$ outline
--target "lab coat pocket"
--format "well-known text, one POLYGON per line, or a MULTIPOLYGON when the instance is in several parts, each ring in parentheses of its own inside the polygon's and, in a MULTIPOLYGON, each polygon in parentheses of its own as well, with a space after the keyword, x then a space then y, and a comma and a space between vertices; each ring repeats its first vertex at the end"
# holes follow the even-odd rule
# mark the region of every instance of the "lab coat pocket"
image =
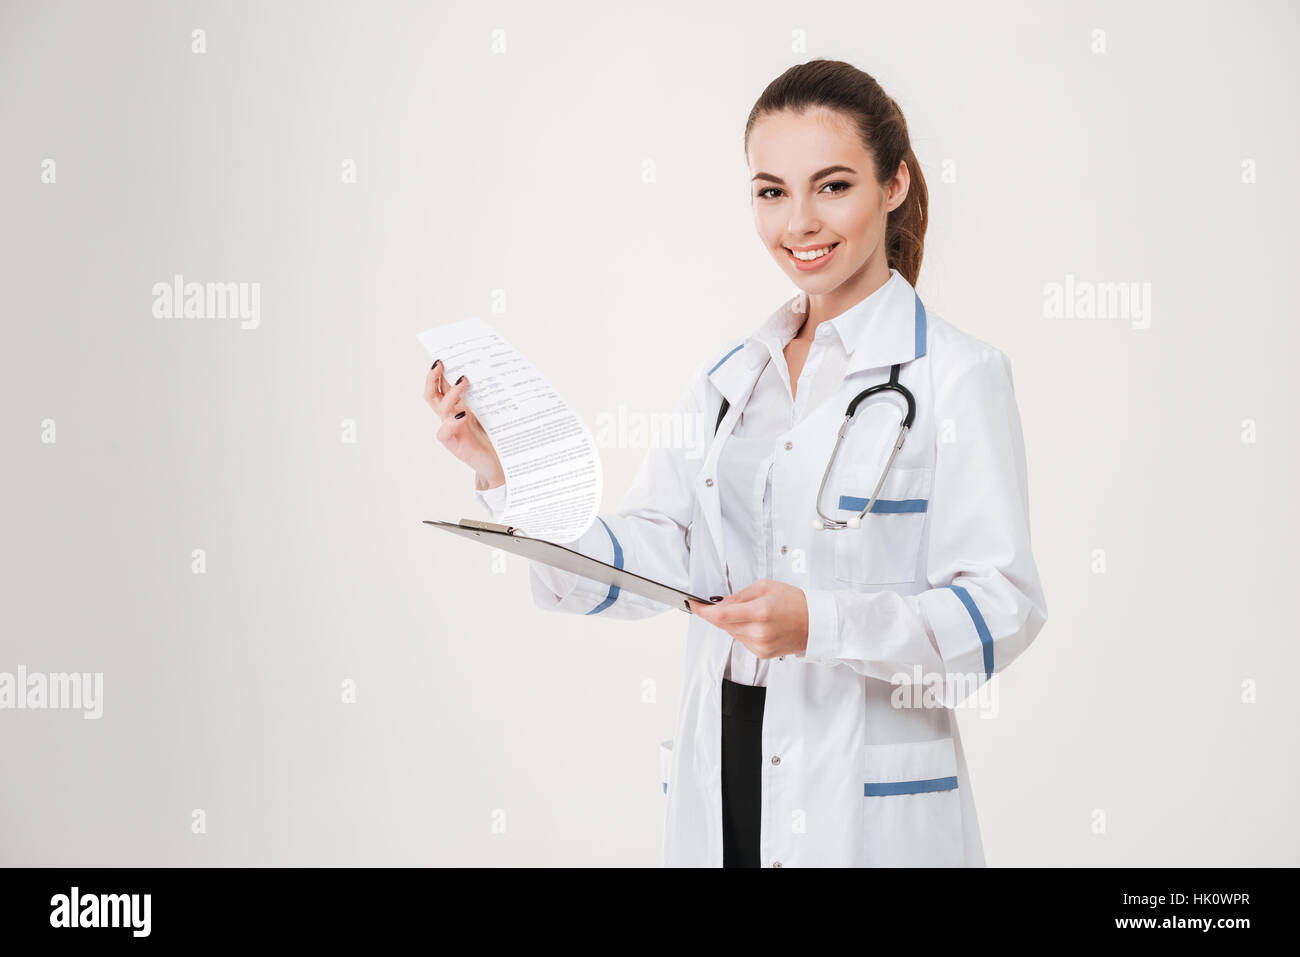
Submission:
POLYGON ((864 845, 866 866, 961 866, 964 858, 961 799, 958 784, 956 751, 952 737, 935 740, 866 746, 864 766, 864 845))
POLYGON ((667 795, 671 769, 672 753, 672 739, 660 743, 660 774, 663 791, 667 795))
MULTIPOLYGON (((933 476, 933 468, 894 469, 888 473, 872 509, 863 517, 860 528, 846 528, 827 532, 835 537, 835 577, 841 581, 865 584, 911 583, 920 576, 919 559, 933 476)), ((880 471, 858 466, 846 468, 835 490, 833 517, 844 520, 858 514, 868 504, 880 471)))

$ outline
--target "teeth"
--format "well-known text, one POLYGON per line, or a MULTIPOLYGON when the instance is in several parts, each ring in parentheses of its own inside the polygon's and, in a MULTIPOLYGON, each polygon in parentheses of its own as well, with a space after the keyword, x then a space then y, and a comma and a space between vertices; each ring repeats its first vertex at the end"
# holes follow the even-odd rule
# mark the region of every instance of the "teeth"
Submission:
POLYGON ((820 258, 828 253, 834 244, 817 249, 808 251, 797 251, 791 250, 792 255, 796 258, 802 261, 812 261, 820 258))

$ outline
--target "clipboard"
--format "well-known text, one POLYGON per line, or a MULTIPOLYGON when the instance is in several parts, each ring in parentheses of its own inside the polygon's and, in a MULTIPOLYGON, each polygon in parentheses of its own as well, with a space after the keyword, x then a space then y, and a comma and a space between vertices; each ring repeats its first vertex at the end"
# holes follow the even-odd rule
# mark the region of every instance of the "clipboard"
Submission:
POLYGON ((512 526, 472 519, 461 519, 458 524, 424 519, 425 524, 520 555, 534 561, 617 587, 692 614, 686 598, 710 605, 708 598, 702 598, 644 577, 554 543, 524 535, 520 530, 512 526))

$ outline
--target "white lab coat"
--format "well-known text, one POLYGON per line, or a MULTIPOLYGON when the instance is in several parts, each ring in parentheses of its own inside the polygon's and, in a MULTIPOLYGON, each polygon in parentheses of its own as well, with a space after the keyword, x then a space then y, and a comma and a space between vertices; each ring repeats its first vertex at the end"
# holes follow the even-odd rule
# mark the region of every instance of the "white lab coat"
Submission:
MULTIPOLYGON (((984 865, 983 846, 953 706, 967 694, 891 704, 892 676, 919 668, 926 681, 951 673, 981 683, 1006 668, 1040 631, 1048 613, 1031 549, 1023 436, 1007 355, 920 307, 911 286, 895 271, 852 348, 840 391, 777 439, 772 479, 774 548, 789 560, 776 564, 774 578, 804 588, 810 612, 807 650, 771 662, 764 712, 760 857, 763 866, 984 865), (913 501, 912 510, 869 512, 859 529, 813 530, 815 495, 848 403, 861 389, 887 380, 892 363, 901 363, 900 380, 916 397, 916 420, 878 497, 891 502, 913 501)), ((739 339, 724 344, 702 360, 677 408, 713 424, 724 395, 731 407, 703 457, 667 447, 650 450, 617 513, 603 514, 572 548, 703 596, 727 594, 718 483, 713 479, 720 451, 769 354, 757 339, 739 339)), ((720 786, 721 683, 733 638, 696 615, 688 617, 683 686, 673 739, 659 746, 665 802, 663 859, 666 866, 721 866, 723 850, 720 786)), ((843 518, 862 510, 898 434, 900 407, 879 398, 859 406, 822 499, 824 513, 843 518), (837 509, 841 495, 862 499, 855 507, 837 509)), ((669 610, 666 606, 594 581, 532 567, 533 601, 544 610, 637 619, 669 610)))

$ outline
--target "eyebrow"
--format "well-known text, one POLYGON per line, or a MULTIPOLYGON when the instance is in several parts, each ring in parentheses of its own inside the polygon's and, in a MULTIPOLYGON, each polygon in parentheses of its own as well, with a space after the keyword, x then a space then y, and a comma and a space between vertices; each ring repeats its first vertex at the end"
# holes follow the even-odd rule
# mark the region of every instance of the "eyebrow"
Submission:
MULTIPOLYGON (((809 184, 813 183, 822 178, 833 173, 844 172, 856 175, 856 171, 846 166, 840 165, 833 165, 819 171, 809 177, 809 184)), ((785 181, 772 174, 760 172, 753 177, 752 181, 764 180, 785 186, 785 181)))

